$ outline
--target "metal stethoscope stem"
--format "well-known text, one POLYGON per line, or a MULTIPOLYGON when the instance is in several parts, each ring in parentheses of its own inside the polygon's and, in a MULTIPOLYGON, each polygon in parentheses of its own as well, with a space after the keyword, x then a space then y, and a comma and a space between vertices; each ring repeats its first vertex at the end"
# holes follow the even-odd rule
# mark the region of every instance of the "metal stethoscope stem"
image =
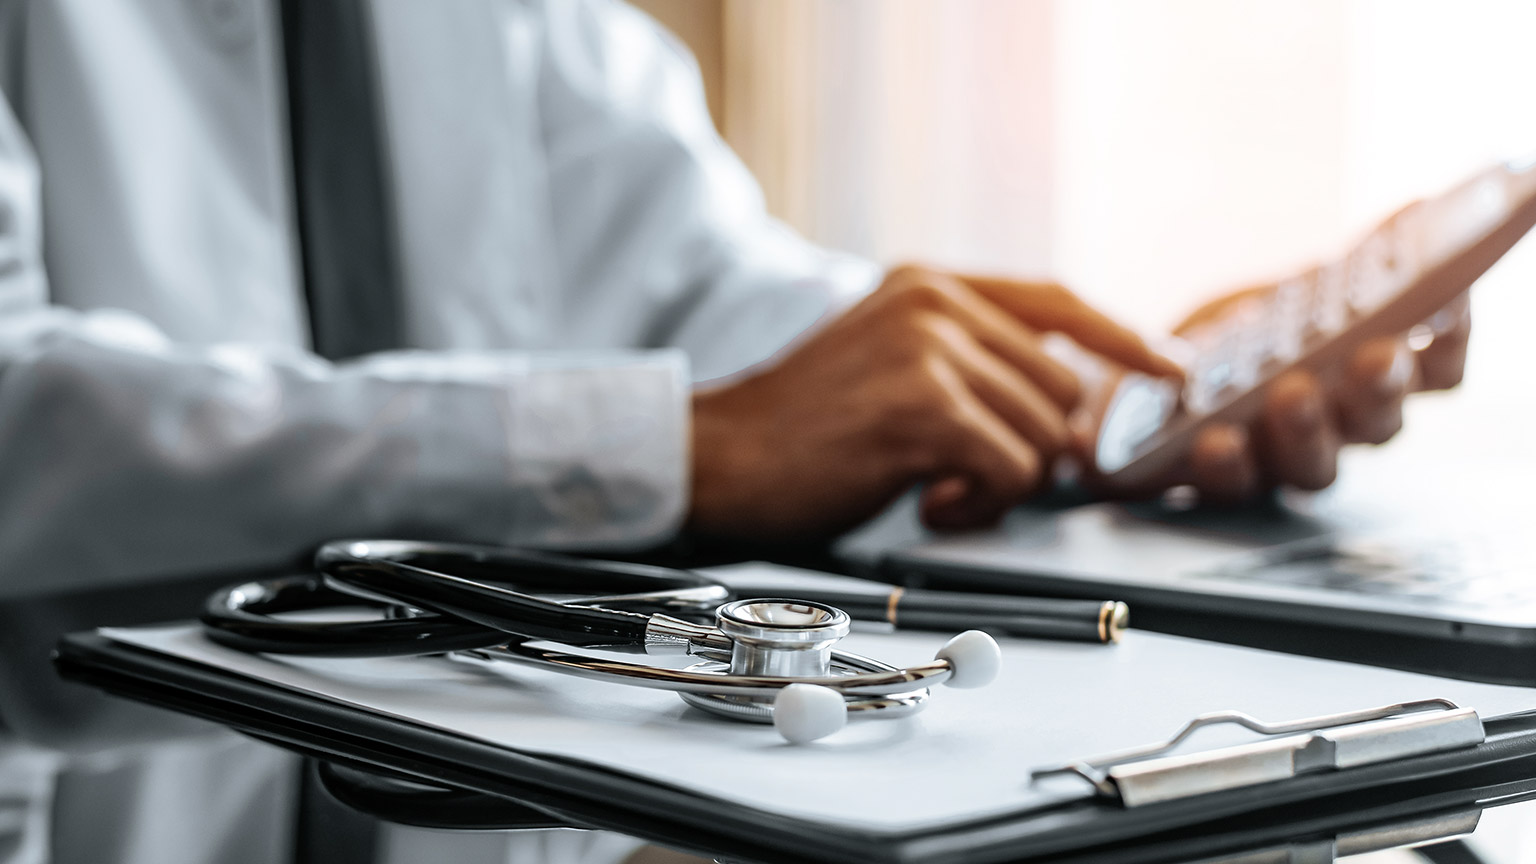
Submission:
POLYGON ((945 682, 951 678, 952 666, 950 660, 936 660, 915 666, 897 668, 848 652, 834 652, 834 660, 840 667, 858 671, 845 675, 826 674, 812 677, 742 675, 731 672, 705 672, 692 669, 673 669, 604 659, 514 643, 477 652, 487 656, 535 664, 587 679, 681 692, 712 693, 742 697, 772 697, 790 683, 825 687, 845 696, 884 695, 909 692, 945 682))

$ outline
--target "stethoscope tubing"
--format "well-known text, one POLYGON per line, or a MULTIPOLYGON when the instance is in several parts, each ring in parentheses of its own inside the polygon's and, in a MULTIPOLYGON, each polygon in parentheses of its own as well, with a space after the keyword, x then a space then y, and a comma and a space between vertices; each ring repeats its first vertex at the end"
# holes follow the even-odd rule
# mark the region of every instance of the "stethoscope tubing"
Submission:
POLYGON ((315 556, 320 574, 244 583, 218 591, 206 602, 202 618, 212 639, 239 650, 263 653, 358 657, 411 655, 486 648, 513 640, 538 639, 579 647, 644 651, 649 616, 642 611, 706 610, 730 599, 731 591, 719 582, 696 572, 629 563, 575 559, 552 553, 474 545, 384 540, 351 540, 325 544, 315 556), (291 620, 276 614, 359 604, 359 599, 427 613, 359 621, 291 620), (570 593, 574 584, 603 595, 562 602, 533 596, 525 592, 570 593), (587 605, 600 599, 607 607, 587 605))
POLYGON ((897 668, 864 656, 838 650, 832 652, 833 663, 856 671, 852 674, 829 676, 799 676, 792 678, 666 668, 574 654, 523 644, 514 643, 477 652, 492 658, 502 658, 551 669, 570 675, 600 681, 666 690, 749 697, 772 697, 790 683, 823 686, 846 696, 888 696, 922 689, 949 680, 953 669, 947 661, 937 660, 911 667, 897 668))
POLYGON ((644 645, 649 616, 599 607, 578 606, 540 599, 499 585, 414 566, 407 562, 335 552, 327 546, 317 559, 328 585, 346 594, 349 588, 361 589, 358 596, 385 596, 400 604, 473 623, 494 631, 498 631, 529 639, 556 641, 576 647, 616 649, 644 645))
POLYGON ((341 657, 373 657, 447 653, 494 646, 508 640, 505 633, 439 615, 359 620, 295 620, 283 618, 279 614, 358 605, 356 597, 336 591, 316 575, 299 575, 231 585, 212 594, 205 603, 201 618, 210 639, 224 646, 251 653, 341 657))

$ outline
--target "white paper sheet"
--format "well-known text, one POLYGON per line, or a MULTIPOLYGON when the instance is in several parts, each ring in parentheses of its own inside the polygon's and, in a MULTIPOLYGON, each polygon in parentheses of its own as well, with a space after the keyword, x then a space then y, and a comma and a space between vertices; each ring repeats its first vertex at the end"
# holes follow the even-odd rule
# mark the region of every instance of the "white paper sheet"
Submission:
MULTIPOLYGON (((337 659, 277 658, 245 654, 210 643, 196 626, 103 630, 109 638, 427 724, 516 750, 582 760, 768 811, 873 831, 905 831, 989 816, 1087 792, 1071 777, 1032 787, 1029 769, 1164 739, 1194 714, 1233 708, 1275 721, 1432 697, 1450 698, 1489 717, 1536 707, 1536 690, 1456 681, 1132 631, 1116 646, 1007 639, 1001 678, 986 690, 938 690, 925 712, 908 719, 854 721, 845 730, 809 746, 787 746, 772 728, 714 718, 687 707, 670 693, 587 681, 507 663, 498 669, 440 658, 337 659)), ((947 638, 939 633, 853 633, 843 647, 901 665, 927 661, 947 638)), ((1219 742, 1230 734, 1213 730, 1195 735, 1196 748, 1219 742)))
POLYGON ((746 586, 767 587, 771 586, 791 597, 797 596, 792 592, 798 588, 813 591, 818 589, 878 596, 888 595, 895 586, 866 579, 774 564, 760 561, 749 562, 705 568, 700 571, 736 589, 746 586))

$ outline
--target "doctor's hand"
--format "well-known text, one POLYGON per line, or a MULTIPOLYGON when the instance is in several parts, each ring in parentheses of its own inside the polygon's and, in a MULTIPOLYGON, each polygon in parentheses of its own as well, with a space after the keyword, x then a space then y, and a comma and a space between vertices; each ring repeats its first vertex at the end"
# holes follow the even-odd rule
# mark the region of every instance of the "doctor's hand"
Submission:
POLYGON ((920 267, 893 269, 879 289, 758 374, 730 385, 695 393, 693 405, 693 470, 690 528, 708 534, 765 539, 831 536, 873 515, 914 484, 926 482, 922 510, 929 525, 954 528, 986 524, 1050 482, 1052 461, 1070 444, 1067 416, 1081 398, 1081 385, 1073 373, 1042 351, 1039 333, 1056 330, 1112 362, 1155 375, 1179 375, 1177 365, 1152 351, 1135 333, 1115 323, 1058 285, 968 277, 920 267))
MULTIPOLYGON (((1269 384, 1262 413, 1251 425, 1209 424, 1196 438, 1184 476, 1169 479, 1165 485, 1186 481, 1198 489, 1203 500, 1219 503, 1239 503, 1277 485, 1318 491, 1336 480, 1339 451, 1347 444, 1382 444, 1402 429, 1404 400, 1415 391, 1454 388, 1462 379, 1471 327, 1470 307, 1465 293, 1429 321, 1414 346, 1407 337, 1378 339, 1363 345, 1328 381, 1306 372, 1290 372, 1269 384)), ((1215 320, 1251 296, 1273 289, 1265 286, 1225 296, 1197 310, 1175 332, 1184 332, 1215 320)))

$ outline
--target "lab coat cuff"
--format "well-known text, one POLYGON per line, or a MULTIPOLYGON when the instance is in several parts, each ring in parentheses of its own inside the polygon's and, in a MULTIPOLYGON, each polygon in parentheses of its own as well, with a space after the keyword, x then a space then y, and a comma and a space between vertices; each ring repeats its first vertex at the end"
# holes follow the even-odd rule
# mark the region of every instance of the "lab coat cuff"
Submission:
MULTIPOLYGON (((719 385, 749 377, 779 362, 879 287, 884 278, 884 269, 870 260, 800 245, 810 262, 801 274, 782 274, 782 278, 759 291, 745 291, 733 302, 718 302, 696 317, 679 337, 694 354, 695 385, 719 385)), ((762 269, 768 272, 770 264, 765 262, 762 269)))
POLYGON ((513 515, 513 541, 557 548, 639 548, 664 542, 677 531, 685 516, 689 475, 690 386, 687 355, 678 349, 593 355, 546 355, 533 358, 527 379, 509 395, 508 427, 515 484, 520 487, 513 515))

